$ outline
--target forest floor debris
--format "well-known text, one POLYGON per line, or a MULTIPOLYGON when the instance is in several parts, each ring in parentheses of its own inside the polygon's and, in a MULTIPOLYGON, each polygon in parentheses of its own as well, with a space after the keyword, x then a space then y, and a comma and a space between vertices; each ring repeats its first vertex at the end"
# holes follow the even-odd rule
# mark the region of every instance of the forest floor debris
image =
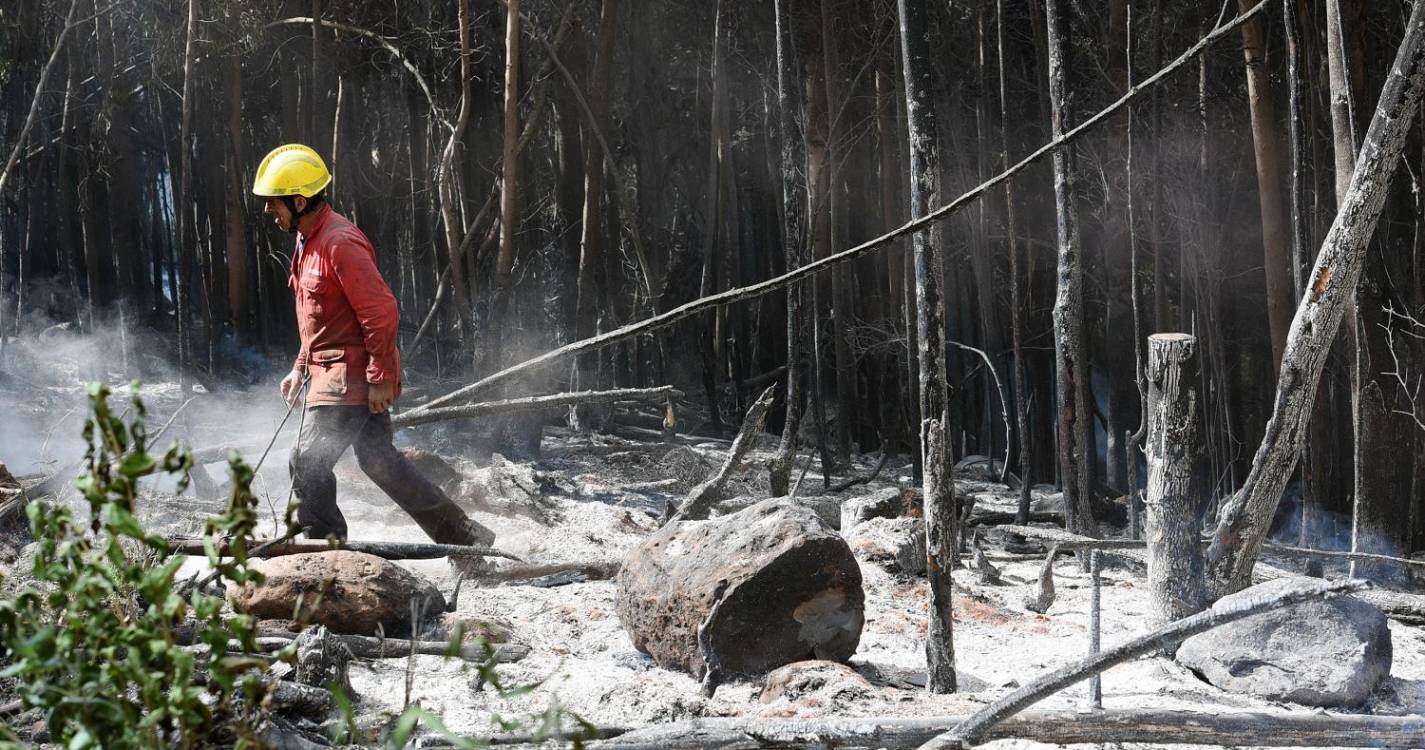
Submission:
MULTIPOLYGON (((657 526, 668 502, 681 499, 721 464, 730 446, 726 440, 694 438, 665 443, 549 428, 538 461, 478 461, 450 450, 435 450, 464 483, 501 496, 472 510, 474 517, 497 532, 496 546, 523 561, 497 560, 484 580, 463 585, 455 612, 441 616, 423 638, 438 640, 455 621, 486 622, 511 646, 529 650, 523 660, 498 666, 506 685, 539 684, 530 692, 506 698, 480 687, 467 661, 422 654, 409 659, 355 660, 349 669, 358 720, 402 710, 410 665, 415 670, 409 696, 460 733, 493 733, 490 716, 541 712, 553 700, 597 726, 626 727, 710 717, 753 719, 852 717, 916 717, 970 713, 1034 677, 1086 653, 1089 578, 1067 554, 1055 562, 1056 596, 1045 615, 1027 611, 1021 602, 1036 588, 1045 555, 1006 549, 1006 535, 985 533, 984 555, 995 560, 999 583, 988 583, 970 565, 955 571, 956 646, 961 693, 939 696, 925 693, 923 639, 927 625, 924 581, 861 559, 866 623, 850 666, 870 688, 810 690, 763 699, 765 678, 725 683, 711 699, 702 695, 697 677, 661 668, 634 649, 615 612, 615 583, 606 575, 657 526)), ((1223 692, 1167 658, 1145 658, 1119 666, 1103 675, 1104 706, 1111 710, 1183 710, 1215 713, 1264 712, 1304 717, 1321 711, 1223 692)), ((336 467, 342 502, 355 540, 426 542, 418 527, 362 475, 349 456, 336 467)), ((1379 716, 1425 712, 1425 630, 1391 620, 1395 657, 1391 673, 1358 711, 1379 716)), ((1148 603, 1140 569, 1127 560, 1108 558, 1103 573, 1103 644, 1108 647, 1144 632, 1148 603)), ((152 487, 140 512, 153 528, 174 536, 195 534, 213 499, 173 498, 171 487, 152 487)), ((875 480, 842 494, 848 508, 910 502, 913 484, 908 463, 893 457, 875 480)), ((1014 513, 1017 492, 989 479, 956 478, 956 493, 974 498, 976 519, 1014 513)), ((729 477, 729 497, 767 497, 765 466, 776 440, 763 435, 750 450, 744 468, 729 477)), ((284 435, 255 485, 275 523, 288 492, 283 450, 291 441, 284 435)), ((456 576, 444 559, 400 562, 450 593, 456 576)), ((179 403, 176 389, 144 387, 157 424, 179 403)), ((1046 699, 1041 710, 1076 710, 1084 701, 1084 685, 1046 699)), ((216 429, 201 435, 205 411, 195 403, 186 434, 217 439, 216 429)), ((75 456, 57 437, 48 467, 75 456)), ((803 493, 817 497, 823 483, 814 463, 803 493)), ((879 457, 859 456, 853 472, 869 473, 879 457)), ((1035 487, 1035 505, 1049 508, 1057 498, 1035 487)), ((1344 575, 1345 561, 1327 561, 1327 574, 1344 575)), ((1000 740, 993 747, 1036 747, 1028 741, 1000 740)), ((256 425, 279 420, 264 413, 244 416, 256 425)), ((403 442, 430 449, 417 430, 403 442)), ((47 407, 57 415, 65 399, 55 396, 47 407)), ((1267 559, 1294 570, 1299 564, 1268 555, 1267 559)), ((204 565, 196 558, 186 564, 194 573, 204 565)), ((49 426, 35 411, 31 421, 49 426)))

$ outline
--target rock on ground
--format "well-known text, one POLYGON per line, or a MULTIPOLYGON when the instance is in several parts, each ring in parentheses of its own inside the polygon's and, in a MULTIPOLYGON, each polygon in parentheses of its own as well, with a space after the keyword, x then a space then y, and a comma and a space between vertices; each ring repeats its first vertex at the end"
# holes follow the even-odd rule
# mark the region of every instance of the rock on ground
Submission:
POLYGON ((843 531, 848 531, 859 523, 874 518, 893 518, 906 515, 914 501, 907 497, 910 493, 898 487, 877 489, 869 494, 846 498, 841 505, 841 519, 839 528, 843 531))
POLYGON ((786 665, 775 670, 768 675, 760 697, 761 703, 771 703, 780 699, 795 701, 814 694, 824 698, 829 702, 867 696, 873 689, 867 679, 846 664, 824 660, 809 660, 786 665))
POLYGON ((253 567, 266 578, 262 583, 229 588, 228 597, 235 610, 263 618, 292 618, 326 626, 335 633, 370 635, 405 635, 412 630, 412 601, 421 619, 431 620, 445 611, 445 598, 431 583, 395 563, 367 554, 343 550, 321 552, 278 557, 254 562, 253 567), (302 611, 296 612, 300 598, 302 611))
MULTIPOLYGON (((1272 699, 1322 707, 1354 706, 1363 702, 1390 671, 1392 660, 1392 642, 1385 615, 1372 604, 1347 596, 1310 601, 1293 607, 1261 613, 1185 640, 1177 652, 1177 660, 1220 689, 1272 699)), ((1301 579, 1286 578, 1263 583, 1228 597, 1242 597, 1299 583, 1301 579)))
POLYGON ((918 518, 872 518, 858 524, 846 533, 846 541, 858 558, 880 565, 891 571, 914 575, 924 574, 926 567, 926 555, 924 521, 918 518))
POLYGON ((790 662, 813 658, 843 661, 855 652, 864 620, 864 596, 860 569, 846 542, 810 509, 783 498, 764 501, 737 513, 715 519, 671 524, 652 534, 626 557, 617 582, 616 604, 619 618, 637 650, 650 655, 659 665, 701 675, 708 666, 720 674, 758 674, 790 662))

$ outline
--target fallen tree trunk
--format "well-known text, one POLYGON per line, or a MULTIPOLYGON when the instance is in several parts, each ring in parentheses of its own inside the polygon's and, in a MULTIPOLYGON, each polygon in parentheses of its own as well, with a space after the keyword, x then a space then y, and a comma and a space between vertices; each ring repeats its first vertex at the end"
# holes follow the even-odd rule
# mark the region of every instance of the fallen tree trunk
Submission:
MULTIPOLYGON (((1025 712, 988 729, 985 740, 1024 739, 1059 745, 1086 743, 1132 743, 1288 747, 1420 747, 1425 741, 1425 718, 1414 716, 1372 716, 1249 712, 1216 714, 1187 711, 1130 709, 1088 712, 1066 711, 1025 712)), ((778 748, 857 748, 872 747, 899 750, 914 748, 966 719, 965 715, 918 718, 728 719, 700 719, 628 731, 610 739, 583 743, 590 750, 664 750, 778 748)), ((606 737, 619 729, 600 728, 606 737)))
POLYGON ((1258 613, 1289 606, 1322 597, 1359 591, 1369 586, 1365 581, 1349 580, 1295 585, 1273 593, 1258 593, 1235 600, 1223 600, 1204 611, 1162 626, 1129 641, 1044 675, 990 704, 953 728, 921 746, 920 750, 949 750, 974 744, 985 739, 989 729, 1032 704, 1069 686, 1131 659, 1175 645, 1189 637, 1258 613))
MULTIPOLYGON (((348 540, 334 543, 324 540, 300 540, 282 541, 257 551, 268 540, 256 539, 251 541, 248 557, 267 558, 339 550, 363 553, 390 560, 436 559, 445 557, 460 558, 491 557, 519 560, 518 556, 492 549, 472 546, 429 543, 378 542, 348 540)), ((207 555, 204 539, 178 538, 169 540, 169 553, 196 556, 207 555)), ((214 542, 215 553, 221 557, 229 556, 231 551, 228 540, 214 542)))
POLYGON ((408 411, 391 417, 393 429, 401 429, 449 419, 466 418, 520 411, 527 411, 580 404, 608 403, 634 401, 661 401, 682 396, 683 392, 670 385, 650 388, 633 388, 597 391, 582 391, 511 399, 479 403, 462 406, 408 411))
POLYGON ((773 401, 776 385, 768 387, 748 409, 738 434, 732 444, 727 458, 715 473, 690 491, 684 500, 665 521, 670 524, 688 520, 700 520, 706 518, 713 505, 723 497, 723 491, 727 481, 744 459, 757 435, 761 434, 765 425, 767 414, 773 401))
POLYGON ((588 580, 606 580, 614 578, 619 573, 620 563, 616 561, 600 561, 585 563, 557 563, 523 564, 496 568, 476 574, 473 578, 483 582, 504 582, 525 580, 567 574, 576 574, 584 576, 588 580))
POLYGON ((1249 10, 1215 29, 1157 72, 1132 87, 1116 101, 1060 136, 1049 141, 1011 167, 927 214, 859 245, 811 262, 773 278, 747 286, 730 289, 686 303, 667 311, 596 336, 579 340, 501 370, 407 413, 411 413, 461 401, 490 386, 532 368, 609 345, 618 341, 666 327, 710 309, 767 294, 860 257, 951 215, 998 187, 1040 159, 1071 143, 1124 108, 1132 101, 1202 53, 1211 43, 1230 33, 1265 8, 1269 0, 1261 0, 1249 10))
POLYGON ((863 623, 864 597, 860 568, 846 542, 811 510, 789 498, 776 498, 710 521, 669 524, 651 535, 625 558, 617 583, 615 601, 618 615, 634 646, 663 666, 707 678, 706 687, 715 688, 721 674, 759 674, 787 663, 813 658, 843 661, 855 652, 863 623))
MULTIPOLYGON (((429 641, 354 635, 334 634, 330 636, 332 642, 347 649, 353 657, 371 659, 404 658, 412 654, 421 655, 458 657, 464 660, 481 662, 493 659, 495 663, 513 663, 524 659, 530 651, 530 647, 520 644, 488 644, 481 642, 453 644, 447 641, 429 641)), ((263 630, 257 642, 266 650, 279 650, 297 639, 295 634, 263 630)))

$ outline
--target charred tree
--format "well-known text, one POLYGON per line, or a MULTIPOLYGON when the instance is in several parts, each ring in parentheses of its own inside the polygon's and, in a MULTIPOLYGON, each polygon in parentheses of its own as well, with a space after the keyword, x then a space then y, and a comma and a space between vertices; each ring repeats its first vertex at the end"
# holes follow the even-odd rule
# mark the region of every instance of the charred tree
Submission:
MULTIPOLYGON (((1288 253, 1286 224, 1283 209, 1274 99, 1266 66, 1263 24, 1261 18, 1254 18, 1242 26, 1243 51, 1246 70, 1263 241, 1263 258, 1266 283, 1267 307, 1274 367, 1279 367, 1286 335, 1291 321, 1292 308, 1291 259, 1288 253)), ((1238 0, 1239 8, 1243 13, 1253 6, 1252 0, 1238 0)))
MULTIPOLYGON (((580 339, 590 337, 597 332, 604 287, 597 275, 603 264, 603 231, 602 221, 604 157, 599 139, 584 139, 584 192, 576 292, 575 336, 580 339)), ((609 104, 609 82, 617 31, 618 0, 602 0, 597 47, 588 99, 594 120, 592 128, 603 128, 608 118, 609 104)), ((596 383, 596 355, 587 355, 576 359, 572 389, 593 387, 596 383)), ((584 426, 591 414, 588 408, 575 407, 569 412, 575 428, 584 426)))
POLYGON ((1144 529, 1147 542, 1147 576, 1156 624, 1168 623, 1196 613, 1204 607, 1204 573, 1201 544, 1198 539, 1197 496, 1193 469, 1201 444, 1198 385, 1200 381, 1196 338, 1190 335, 1171 333, 1150 335, 1146 375, 1148 385, 1146 454, 1148 467, 1148 479, 1144 503, 1146 511, 1144 529))
MULTIPOLYGON (((774 0, 777 79, 776 115, 780 149, 778 171, 781 194, 780 233, 786 269, 791 272, 800 265, 801 257, 796 208, 796 160, 794 142, 796 124, 793 118, 792 65, 789 47, 790 21, 787 7, 790 0, 774 0)), ((786 335, 785 416, 778 450, 771 463, 769 474, 772 496, 786 495, 790 487, 789 478, 797 448, 804 398, 802 391, 801 312, 802 288, 801 284, 791 284, 786 289, 786 335)))
MULTIPOLYGON (((1056 374, 1056 401, 1058 413, 1059 463, 1061 468, 1066 526, 1072 532, 1096 535, 1096 526, 1089 505, 1090 496, 1088 444, 1092 422, 1088 392, 1089 362, 1084 328, 1083 291, 1083 269, 1074 183, 1074 146, 1069 145, 1054 152, 1053 159, 1058 250, 1056 295, 1053 310, 1056 374)), ((1065 133, 1070 114, 1067 100, 1066 77, 1068 46, 1064 0, 1046 0, 1045 12, 1052 136, 1057 139, 1065 133)))
MULTIPOLYGON (((927 542, 930 623, 927 638, 927 688, 934 693, 948 693, 956 690, 951 605, 952 588, 951 571, 955 557, 956 534, 948 434, 945 368, 944 307, 940 286, 943 274, 937 235, 932 227, 913 234, 919 397, 919 432, 927 542)), ((910 150, 910 174, 911 220, 927 215, 938 191, 937 138, 934 108, 930 100, 932 71, 924 0, 898 0, 898 16, 904 78, 907 133, 910 150)))

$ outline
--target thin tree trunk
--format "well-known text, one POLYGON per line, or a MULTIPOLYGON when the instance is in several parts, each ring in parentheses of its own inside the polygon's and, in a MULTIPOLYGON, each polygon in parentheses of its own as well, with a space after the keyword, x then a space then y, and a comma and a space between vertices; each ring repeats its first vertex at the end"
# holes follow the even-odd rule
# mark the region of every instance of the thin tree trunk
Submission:
MULTIPOLYGON (((459 15, 461 61, 460 68, 461 92, 458 112, 442 154, 437 173, 437 191, 445 234, 451 282, 463 344, 469 361, 473 364, 476 355, 473 317, 468 297, 468 284, 460 256, 465 229, 461 216, 460 206, 463 196, 458 165, 464 152, 463 138, 470 119, 473 107, 471 84, 474 75, 472 61, 470 0, 460 0, 459 15)), ((439 114, 432 110, 432 118, 438 118, 439 114)))
MULTIPOLYGON (((1262 224, 1264 269, 1266 282, 1267 308, 1274 368, 1279 368, 1286 334, 1290 325, 1292 309, 1291 259, 1288 253, 1286 224, 1283 212, 1274 102, 1266 62, 1262 19, 1257 18, 1242 26, 1243 49, 1257 174, 1260 215, 1262 224)), ((1252 6, 1252 0, 1238 0, 1239 9, 1244 12, 1252 6)))
MULTIPOLYGON (((800 266, 799 234, 796 230, 795 151, 793 139, 796 133, 796 124, 793 118, 792 63, 788 48, 790 21, 787 7, 789 0, 774 0, 776 44, 777 90, 776 114, 780 148, 779 170, 781 193, 780 233, 787 272, 800 266)), ((785 417, 779 446, 770 466, 769 478, 772 496, 786 495, 790 488, 790 473, 797 450, 799 430, 803 409, 801 347, 801 307, 802 285, 788 285, 786 293, 787 337, 786 362, 785 417)))
POLYGON ((235 335, 246 336, 252 329, 249 320, 248 248, 243 217, 243 188, 241 181, 243 159, 241 106, 242 102, 241 71, 241 59, 238 54, 228 56, 226 81, 228 94, 227 151, 229 162, 224 189, 226 223, 225 244, 229 322, 235 335))
MULTIPOLYGON (((837 54, 837 34, 833 24, 835 13, 832 7, 833 0, 820 0, 822 69, 826 102, 826 162, 828 241, 831 249, 843 246, 846 207, 842 197, 840 167, 846 159, 841 141, 840 114, 844 108, 843 97, 849 93, 840 91, 841 77, 837 54)), ((835 432, 837 461, 850 467, 851 458, 850 426, 856 411, 854 403, 854 382, 856 378, 848 336, 852 318, 848 275, 851 269, 843 267, 833 272, 831 280, 831 322, 836 389, 837 419, 835 432)))
POLYGON ((1297 461, 1305 433, 1305 426, 1329 346, 1340 325, 1346 302, 1357 288, 1366 249, 1380 215, 1393 173, 1425 86, 1425 0, 1414 0, 1405 32, 1359 156, 1349 188, 1315 262, 1307 293, 1299 306, 1287 343, 1272 414, 1244 485, 1222 509, 1207 560, 1213 584, 1226 590, 1238 590, 1249 583, 1251 570, 1269 530, 1270 521, 1297 461))
MULTIPOLYGON (((947 417, 943 299, 940 284, 943 278, 937 232, 930 228, 913 235, 919 394, 919 424, 923 474, 922 485, 926 520, 929 597, 929 628, 926 641, 927 663, 927 688, 936 694, 956 691, 951 604, 952 589, 951 572, 956 537, 947 417)), ((935 116, 930 96, 933 89, 925 0, 897 0, 904 75, 911 179, 910 188, 912 221, 927 214, 938 190, 937 139, 935 116)))
MULTIPOLYGON (((1019 495, 1015 523, 1027 525, 1031 502, 1031 442, 1028 423, 1030 389, 1022 345, 1023 339, 1021 263, 1013 192, 1007 183, 1004 190, 1005 199, 1007 246, 1010 280, 1011 333, 1013 356, 1013 386, 1015 394, 1015 419, 1018 442, 1018 460, 1020 479, 1019 495)), ((1009 121, 1004 52, 1004 0, 996 0, 996 48, 997 76, 1000 110, 1000 167, 1002 171, 1008 167, 1008 132, 1009 121)))
MULTIPOLYGON (((1053 309, 1058 413, 1059 459, 1062 475, 1066 527, 1073 532, 1096 536, 1096 526, 1089 506, 1088 447, 1084 432, 1093 422, 1086 390, 1089 369, 1084 330, 1083 291, 1083 270, 1074 184, 1074 147, 1057 150, 1053 157, 1058 242, 1057 292, 1053 309)), ((1057 139, 1065 132, 1069 115, 1065 80, 1067 63, 1066 17, 1062 0, 1046 0, 1046 26, 1052 135, 1057 139)))
POLYGON ((194 44, 197 33, 197 0, 188 0, 180 126, 180 167, 178 188, 175 192, 174 211, 176 218, 176 232, 175 251, 178 255, 179 275, 175 285, 177 289, 176 312, 178 347, 178 379, 180 392, 186 392, 185 383, 187 368, 191 363, 191 334, 189 329, 191 321, 189 291, 192 274, 192 254, 197 248, 189 245, 191 214, 189 207, 193 182, 192 153, 194 73, 195 55, 194 44))
MULTIPOLYGON (((599 302, 604 296, 603 285, 596 275, 603 266, 602 248, 603 236, 602 216, 604 157, 599 139, 585 139, 584 165, 584 193, 576 292, 575 338, 586 338, 597 332, 600 315, 599 302)), ((589 99, 594 121, 590 127, 602 129, 608 117, 609 105, 609 81, 617 30, 618 0, 602 0, 598 35, 598 45, 593 68, 589 99)), ((597 359, 594 354, 576 359, 573 383, 575 389, 595 385, 597 359)), ((576 407, 570 410, 570 422, 577 428, 587 423, 592 413, 588 407, 576 407)))
POLYGON ((504 79, 504 104, 502 165, 503 181, 501 196, 501 214, 500 244, 495 266, 497 291, 494 305, 498 315, 503 315, 508 311, 501 309, 501 297, 508 295, 515 255, 514 237, 518 228, 520 176, 518 150, 518 142, 520 134, 518 113, 519 99, 520 0, 507 0, 504 79))

